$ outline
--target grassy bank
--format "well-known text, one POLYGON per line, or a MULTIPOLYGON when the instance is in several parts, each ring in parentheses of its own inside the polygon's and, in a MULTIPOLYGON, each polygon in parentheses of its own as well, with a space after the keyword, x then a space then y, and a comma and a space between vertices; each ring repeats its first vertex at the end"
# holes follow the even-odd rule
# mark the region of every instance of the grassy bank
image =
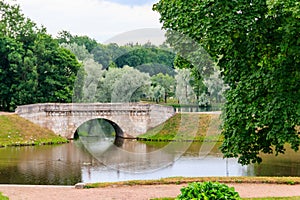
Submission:
POLYGON ((87 188, 92 188, 115 187, 127 185, 129 186, 138 185, 150 185, 173 184, 184 184, 194 182, 203 182, 208 181, 224 183, 226 184, 231 183, 252 183, 285 184, 292 185, 296 184, 300 184, 300 177, 172 177, 168 178, 164 178, 156 180, 134 180, 130 181, 112 182, 94 183, 88 184, 84 187, 87 188))
POLYGON ((152 129, 146 133, 138 137, 138 140, 147 141, 202 141, 206 140, 215 141, 220 141, 220 128, 221 122, 218 114, 212 114, 190 113, 177 113, 172 117, 168 120, 162 124, 152 129))
POLYGON ((25 119, 13 114, 14 115, 0 115, 0 147, 11 146, 20 146, 31 145, 52 144, 64 143, 69 142, 65 138, 55 135, 52 131, 40 127, 25 119))

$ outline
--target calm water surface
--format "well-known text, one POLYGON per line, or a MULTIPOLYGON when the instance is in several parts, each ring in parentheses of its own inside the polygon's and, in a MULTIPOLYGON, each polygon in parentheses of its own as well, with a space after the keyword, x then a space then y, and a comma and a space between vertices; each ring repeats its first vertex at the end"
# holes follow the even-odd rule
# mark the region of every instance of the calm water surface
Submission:
POLYGON ((40 146, 0 148, 0 184, 41 184, 64 185, 73 185, 79 182, 101 182, 127 180, 148 179, 156 179, 164 177, 181 176, 300 176, 300 161, 299 154, 289 151, 284 155, 275 158, 274 156, 263 156, 264 161, 261 165, 242 166, 238 164, 236 159, 223 159, 221 154, 218 150, 219 143, 196 143, 192 144, 182 143, 171 143, 167 145, 160 143, 156 143, 149 145, 129 140, 122 140, 114 141, 113 139, 98 137, 82 137, 78 140, 68 144, 53 146, 40 146))

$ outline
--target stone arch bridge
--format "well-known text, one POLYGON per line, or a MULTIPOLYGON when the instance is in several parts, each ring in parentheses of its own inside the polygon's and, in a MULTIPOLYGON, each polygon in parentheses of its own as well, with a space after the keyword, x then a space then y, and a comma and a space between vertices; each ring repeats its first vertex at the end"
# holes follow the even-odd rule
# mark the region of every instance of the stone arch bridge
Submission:
POLYGON ((74 138, 74 134, 79 126, 88 121, 94 119, 104 119, 110 123, 115 129, 117 136, 125 138, 134 138, 146 132, 150 129, 162 123, 175 114, 174 109, 171 107, 152 104, 132 103, 72 103, 68 104, 66 103, 62 104, 58 103, 47 103, 43 104, 37 104, 18 106, 15 112, 20 116, 42 127, 47 128, 53 131, 57 134, 70 139, 74 138))

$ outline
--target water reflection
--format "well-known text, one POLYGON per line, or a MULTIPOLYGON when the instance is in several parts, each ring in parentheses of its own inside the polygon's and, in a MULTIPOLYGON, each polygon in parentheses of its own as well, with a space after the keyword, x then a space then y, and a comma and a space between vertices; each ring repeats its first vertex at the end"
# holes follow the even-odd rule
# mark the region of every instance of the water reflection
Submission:
POLYGON ((255 175, 260 176, 300 176, 300 159, 299 152, 296 152, 291 149, 292 148, 286 147, 286 152, 285 154, 281 154, 277 156, 273 155, 267 155, 265 154, 261 155, 263 160, 262 164, 256 165, 255 166, 255 175))
MULTIPOLYGON (((84 167, 83 174, 82 173, 83 180, 89 180, 85 182, 101 182, 114 181, 133 180, 156 179, 165 177, 184 176, 197 177, 206 176, 247 176, 253 174, 253 166, 242 166, 236 163, 236 159, 223 159, 221 154, 218 150, 219 144, 215 145, 215 143, 207 144, 213 146, 212 150, 208 153, 204 153, 200 151, 202 143, 193 143, 187 151, 183 154, 179 151, 173 151, 173 153, 165 151, 159 151, 161 155, 157 154, 150 155, 146 154, 142 158, 140 157, 135 158, 131 157, 126 154, 115 153, 110 150, 116 150, 113 148, 109 148, 104 152, 106 160, 105 161, 109 160, 109 165, 89 166, 84 167), (183 155, 178 160, 174 160, 177 154, 183 155)), ((124 141, 124 143, 127 148, 131 146, 130 150, 134 149, 139 151, 142 149, 146 153, 148 149, 152 154, 155 147, 152 145, 148 145, 136 142, 137 141, 124 141), (135 148, 138 146, 144 146, 144 148, 135 148)), ((101 155, 96 155, 97 158, 104 154, 101 151, 101 155)), ((162 146, 164 145, 158 142, 158 146, 162 146)), ((123 151, 127 152, 126 147, 123 151)))
POLYGON ((91 158, 87 152, 85 152, 78 148, 74 147, 75 144, 66 144, 68 145, 50 146, 22 147, 0 148, 0 158, 1 162, 0 167, 0 183, 27 184, 50 184, 69 185, 75 182, 81 181, 81 163, 87 161, 89 162, 91 158))
POLYGON ((86 150, 95 158, 108 167, 118 171, 136 173, 143 173, 157 170, 166 166, 173 164, 187 149, 190 145, 191 142, 178 143, 169 143, 160 148, 144 144, 133 140, 123 139, 115 136, 116 131, 113 131, 113 127, 110 122, 102 119, 96 119, 87 122, 79 127, 77 131, 78 132, 79 140, 86 150))
POLYGON ((180 144, 173 144, 172 148, 163 149, 160 147, 168 145, 160 143, 145 144, 130 140, 119 140, 117 141, 94 137, 86 137, 86 138, 62 145, 54 146, 39 146, 8 148, 0 148, 0 183, 4 184, 44 184, 67 185, 73 185, 79 182, 99 182, 129 180, 146 179, 158 179, 163 177, 184 176, 282 176, 300 176, 300 158, 298 154, 290 150, 284 155, 278 157, 263 155, 263 163, 259 165, 244 166, 238 165, 236 159, 223 159, 221 154, 218 149, 219 144, 211 143, 193 143, 183 154, 180 144), (170 150, 178 145, 179 150, 170 150), (209 148, 209 152, 202 151, 209 148))
POLYGON ((152 146, 133 140, 119 138, 113 143, 110 139, 104 140, 102 139, 98 140, 93 137, 80 137, 80 141, 90 154, 100 162, 108 167, 118 171, 134 173, 144 173, 154 171, 172 164, 185 152, 189 144, 190 143, 179 143, 181 142, 167 144, 163 148, 159 148, 152 146))

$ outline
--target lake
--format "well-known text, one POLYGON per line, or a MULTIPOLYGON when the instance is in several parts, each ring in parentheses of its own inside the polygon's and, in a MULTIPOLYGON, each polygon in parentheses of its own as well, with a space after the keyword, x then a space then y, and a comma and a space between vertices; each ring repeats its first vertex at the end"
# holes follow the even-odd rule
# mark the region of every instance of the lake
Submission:
POLYGON ((0 148, 0 184, 36 184, 59 185, 73 185, 79 182, 110 182, 127 180, 150 179, 157 179, 165 177, 184 176, 200 177, 205 176, 300 176, 300 162, 299 153, 288 150, 286 154, 276 157, 272 155, 263 155, 263 163, 259 165, 255 165, 243 166, 237 163, 237 159, 223 159, 221 154, 218 149, 220 144, 212 142, 198 143, 158 143, 145 144, 134 140, 129 140, 119 139, 115 141, 113 137, 105 137, 89 136, 80 138, 67 144, 51 146, 37 146, 0 148))

